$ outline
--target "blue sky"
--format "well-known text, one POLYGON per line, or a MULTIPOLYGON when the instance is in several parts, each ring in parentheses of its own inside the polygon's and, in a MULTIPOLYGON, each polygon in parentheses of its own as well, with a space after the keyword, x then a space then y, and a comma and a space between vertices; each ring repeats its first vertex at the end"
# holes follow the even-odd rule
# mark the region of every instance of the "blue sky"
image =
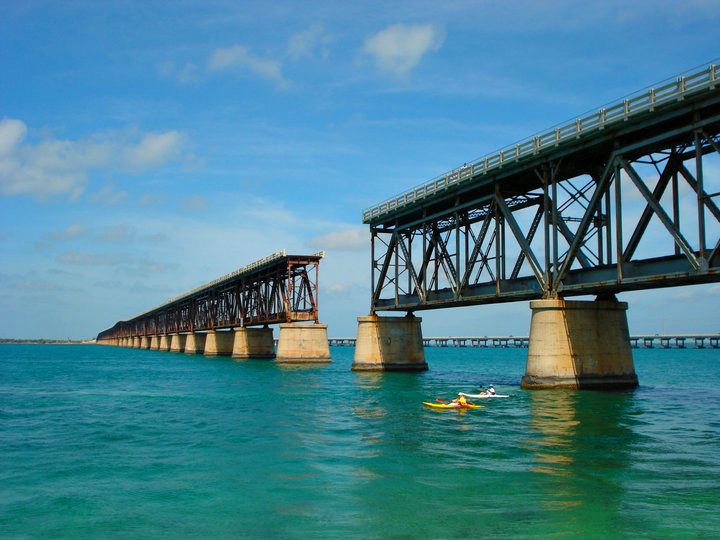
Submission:
MULTIPOLYGON (((367 313, 369 303, 369 261, 367 233, 360 220, 361 209, 469 160, 631 92, 719 56, 720 1, 550 2, 203 2, 44 2, 28 0, 0 5, 0 337, 89 337, 120 320, 279 249, 295 252, 328 251, 321 268, 321 317, 334 336, 355 334, 355 317, 367 313)), ((720 288, 713 285, 629 294, 631 332, 716 331, 720 288)), ((424 313, 424 334, 526 334, 530 323, 527 303, 424 313)))

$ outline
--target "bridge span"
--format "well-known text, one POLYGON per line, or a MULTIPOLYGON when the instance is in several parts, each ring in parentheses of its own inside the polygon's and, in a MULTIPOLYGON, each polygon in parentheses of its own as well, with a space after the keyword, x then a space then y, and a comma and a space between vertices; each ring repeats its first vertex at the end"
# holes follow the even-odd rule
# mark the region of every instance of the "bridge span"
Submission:
POLYGON ((285 250, 259 260, 179 296, 99 333, 96 342, 103 344, 214 356, 231 355, 235 358, 276 358, 276 362, 331 362, 327 338, 327 325, 319 323, 318 292, 319 264, 325 253, 321 252, 311 255, 288 255, 285 250), (280 330, 276 355, 271 324, 280 324, 280 330))
POLYGON ((421 319, 414 316, 415 311, 515 301, 532 301, 528 361, 523 387, 630 387, 638 385, 631 354, 625 303, 616 300, 618 292, 720 281, 720 166, 720 94, 718 66, 713 64, 666 81, 459 167, 365 210, 361 216, 370 229, 371 315, 359 318, 354 370, 427 370, 422 349, 421 319), (383 311, 407 313, 405 317, 378 316, 383 311), (596 301, 568 300, 583 295, 596 295, 596 301))
MULTIPOLYGON (((720 348, 720 334, 656 334, 654 335, 631 335, 629 339, 632 348, 676 348, 680 349, 689 348, 720 348)), ((423 346, 445 348, 449 347, 458 348, 527 348, 529 344, 529 336, 435 336, 422 338, 423 346)), ((357 341, 355 337, 338 337, 329 339, 330 346, 349 347, 355 347, 357 341)))

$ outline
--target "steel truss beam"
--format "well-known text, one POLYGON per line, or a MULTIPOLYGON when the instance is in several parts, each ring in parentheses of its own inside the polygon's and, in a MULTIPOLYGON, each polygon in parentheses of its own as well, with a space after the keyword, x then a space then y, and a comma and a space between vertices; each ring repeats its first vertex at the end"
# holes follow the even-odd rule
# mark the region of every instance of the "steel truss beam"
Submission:
POLYGON ((319 264, 322 254, 308 256, 288 255, 256 271, 229 278, 143 314, 130 320, 118 322, 111 328, 100 333, 97 339, 143 336, 183 332, 202 331, 292 322, 309 321, 318 322, 318 292, 319 264))
POLYGON ((683 131, 675 126, 666 138, 655 132, 646 134, 647 145, 640 138, 616 144, 584 167, 584 174, 578 174, 578 166, 568 157, 542 162, 526 172, 536 181, 494 184, 494 195, 477 198, 473 205, 448 206, 446 213, 436 211, 422 219, 371 225, 373 290, 371 311, 408 311, 529 299, 592 294, 608 295, 623 291, 720 281, 720 180, 716 168, 704 166, 707 159, 719 159, 720 123, 694 122, 683 131), (630 223, 635 223, 626 239, 622 228, 630 223), (663 231, 668 241, 658 244, 663 231), (685 179, 685 191, 678 179, 685 179))

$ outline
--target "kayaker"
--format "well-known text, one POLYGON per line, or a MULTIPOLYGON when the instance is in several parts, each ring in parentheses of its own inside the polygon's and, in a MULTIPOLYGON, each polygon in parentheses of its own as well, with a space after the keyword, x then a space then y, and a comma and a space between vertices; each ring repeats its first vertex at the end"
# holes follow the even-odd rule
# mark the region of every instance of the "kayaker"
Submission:
POLYGON ((490 395, 495 395, 496 393, 496 392, 493 385, 489 385, 489 386, 486 393, 490 395))
POLYGON ((460 407, 467 407, 468 403, 464 395, 458 395, 458 397, 451 402, 456 404, 460 407))

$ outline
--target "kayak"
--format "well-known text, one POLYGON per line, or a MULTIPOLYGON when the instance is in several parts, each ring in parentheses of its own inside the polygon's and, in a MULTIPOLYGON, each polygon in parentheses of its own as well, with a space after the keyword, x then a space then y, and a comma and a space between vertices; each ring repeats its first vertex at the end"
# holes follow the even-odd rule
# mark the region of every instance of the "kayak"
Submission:
POLYGON ((461 392, 457 394, 465 397, 473 399, 497 398, 506 398, 511 397, 508 395, 502 395, 496 394, 492 395, 488 394, 487 395, 475 394, 469 394, 461 392))
POLYGON ((432 408, 439 409, 466 409, 483 408, 483 405, 470 404, 464 405, 466 406, 461 406, 457 404, 449 404, 426 402, 422 404, 432 408))

